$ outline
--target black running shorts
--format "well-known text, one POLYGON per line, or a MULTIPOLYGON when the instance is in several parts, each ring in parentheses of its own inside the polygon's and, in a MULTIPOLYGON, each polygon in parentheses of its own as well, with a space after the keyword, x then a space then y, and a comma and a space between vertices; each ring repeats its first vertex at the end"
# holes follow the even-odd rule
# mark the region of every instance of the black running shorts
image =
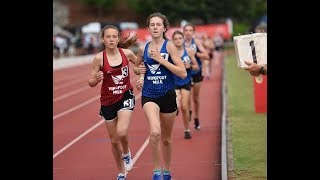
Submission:
POLYGON ((162 113, 171 113, 176 111, 177 109, 176 97, 176 93, 174 89, 170 89, 165 95, 158 98, 151 98, 142 96, 141 100, 142 108, 144 104, 148 102, 153 102, 157 104, 159 106, 161 114, 162 113))
POLYGON ((132 90, 129 90, 124 93, 122 100, 114 104, 107 106, 105 106, 101 105, 99 116, 103 116, 106 121, 110 121, 114 120, 117 116, 117 112, 121 110, 128 110, 133 111, 135 103, 135 98, 133 93, 132 90))
POLYGON ((202 82, 204 77, 203 78, 202 73, 200 70, 199 72, 193 75, 192 77, 192 81, 193 83, 202 82))

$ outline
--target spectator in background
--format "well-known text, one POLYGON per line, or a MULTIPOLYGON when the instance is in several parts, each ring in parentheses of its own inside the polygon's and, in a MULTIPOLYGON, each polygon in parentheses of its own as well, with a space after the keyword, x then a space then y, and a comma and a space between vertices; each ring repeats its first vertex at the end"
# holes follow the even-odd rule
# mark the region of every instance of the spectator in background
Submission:
MULTIPOLYGON (((267 75, 267 64, 263 65, 259 65, 255 63, 247 61, 244 62, 249 66, 244 68, 245 70, 249 71, 252 76, 257 76, 261 74, 263 75, 267 75)), ((254 30, 255 33, 267 33, 267 24, 265 23, 261 23, 255 27, 254 30)))
POLYGON ((244 62, 249 66, 244 68, 244 69, 248 71, 249 71, 252 76, 257 76, 261 74, 263 75, 267 75, 267 65, 258 65, 258 64, 247 61, 244 62))
POLYGON ((59 34, 55 36, 54 41, 54 49, 55 47, 58 51, 59 57, 60 57, 64 56, 67 51, 68 51, 68 47, 69 47, 67 38, 59 34))

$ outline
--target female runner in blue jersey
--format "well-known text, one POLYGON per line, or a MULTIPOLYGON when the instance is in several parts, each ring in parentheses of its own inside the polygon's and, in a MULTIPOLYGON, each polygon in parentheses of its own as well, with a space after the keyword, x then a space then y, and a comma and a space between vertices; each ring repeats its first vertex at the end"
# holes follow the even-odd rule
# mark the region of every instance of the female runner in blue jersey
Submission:
POLYGON ((160 180, 162 175, 164 180, 171 180, 170 167, 171 163, 172 145, 171 136, 177 109, 175 86, 173 75, 174 74, 182 78, 186 78, 187 74, 185 67, 180 57, 174 44, 168 40, 165 34, 167 32, 169 24, 168 20, 165 15, 158 13, 152 13, 147 19, 147 26, 152 38, 151 41, 139 47, 137 56, 137 60, 135 64, 134 71, 137 74, 144 74, 144 77, 138 80, 137 84, 137 88, 142 90, 142 94, 141 103, 145 114, 149 124, 149 130, 150 136, 149 143, 152 151, 153 167, 153 180, 160 180), (162 152, 163 162, 163 172, 161 172, 161 156, 160 152, 162 152))
MULTIPOLYGON (((192 70, 191 77, 192 75, 192 96, 194 107, 194 128, 197 130, 201 129, 200 128, 199 114, 200 104, 200 99, 199 97, 201 85, 203 80, 202 67, 202 61, 209 60, 209 56, 206 50, 199 39, 194 38, 195 30, 195 29, 194 25, 189 23, 190 24, 186 24, 183 28, 184 36, 185 34, 185 39, 184 46, 192 48, 195 51, 196 55, 196 59, 198 63, 199 67, 199 70, 197 71, 192 70)), ((190 111, 190 118, 192 114, 192 111, 190 111)), ((191 105, 191 100, 190 103, 191 105)))
POLYGON ((190 102, 191 80, 191 70, 198 71, 199 67, 195 57, 195 53, 192 49, 183 47, 184 40, 184 36, 182 32, 178 30, 177 30, 173 33, 172 38, 172 40, 175 45, 187 71, 187 77, 183 79, 175 75, 174 76, 176 86, 175 87, 177 96, 178 108, 180 105, 181 109, 183 118, 183 122, 185 129, 184 134, 184 138, 187 139, 191 139, 190 124, 190 120, 189 122, 190 116, 189 112, 190 110, 190 105, 189 100, 190 102))

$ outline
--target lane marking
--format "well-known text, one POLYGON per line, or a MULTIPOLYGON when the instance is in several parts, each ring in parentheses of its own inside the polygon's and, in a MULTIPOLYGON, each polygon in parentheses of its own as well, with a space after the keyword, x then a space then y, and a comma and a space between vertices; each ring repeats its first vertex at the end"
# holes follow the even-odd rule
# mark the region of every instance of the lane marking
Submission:
POLYGON ((87 81, 88 80, 81 79, 77 79, 79 80, 74 80, 71 82, 67 82, 59 86, 54 86, 53 89, 55 91, 59 89, 67 87, 72 85, 77 84, 81 82, 83 82, 83 84, 88 84, 87 81))
POLYGON ((54 84, 59 83, 63 84, 69 81, 73 81, 77 79, 87 79, 85 78, 89 77, 82 72, 77 73, 79 72, 75 73, 71 74, 73 75, 69 75, 65 76, 65 74, 63 77, 59 77, 62 75, 55 75, 57 76, 53 78, 53 80, 54 84))
MULTIPOLYGON (((101 119, 100 121, 90 128, 83 133, 81 134, 76 138, 66 145, 61 149, 55 153, 54 152, 53 159, 63 152, 78 141, 86 135, 95 129, 100 125, 103 123, 104 123, 104 119, 101 119)), ((147 139, 139 150, 136 154, 134 158, 133 159, 133 164, 134 164, 143 151, 147 145, 149 141, 149 136, 147 139)), ((141 96, 141 91, 135 98, 136 102, 141 96)))
POLYGON ((53 115, 53 120, 54 120, 62 116, 78 109, 79 109, 84 106, 94 101, 99 99, 100 97, 100 95, 97 96, 86 101, 76 106, 65 111, 54 116, 53 115))
MULTIPOLYGON (((143 144, 135 155, 133 159, 132 158, 133 164, 132 166, 134 166, 134 164, 135 164, 137 160, 140 156, 149 143, 149 138, 151 137, 147 136, 149 137, 145 140, 144 144, 143 144)), ((129 172, 127 171, 125 171, 125 175, 126 177, 129 172)))
POLYGON ((76 94, 82 91, 86 90, 90 88, 89 86, 85 86, 83 87, 73 91, 71 91, 61 96, 54 98, 53 101, 54 102, 61 100, 68 97, 76 94))
POLYGON ((72 141, 65 146, 54 154, 53 157, 53 159, 63 152, 67 149, 72 145, 82 138, 83 137, 92 131, 104 122, 104 119, 101 119, 100 121, 90 128, 83 133, 72 141))
MULTIPOLYGON (((78 109, 79 109, 84 106, 100 98, 100 95, 97 96, 86 101, 80 104, 65 111, 54 116, 53 115, 53 120, 55 120, 55 119, 67 114, 78 109)), ((130 81, 133 81, 139 78, 138 76, 134 76, 133 78, 130 78, 130 81)), ((141 91, 136 97, 136 98, 140 95, 141 98, 141 91)))

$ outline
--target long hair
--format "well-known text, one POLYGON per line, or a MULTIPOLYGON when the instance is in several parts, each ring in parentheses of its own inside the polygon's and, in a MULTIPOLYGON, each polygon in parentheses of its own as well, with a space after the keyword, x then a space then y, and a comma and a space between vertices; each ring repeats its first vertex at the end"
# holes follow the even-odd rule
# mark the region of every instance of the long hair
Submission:
POLYGON ((193 29, 194 32, 195 30, 195 26, 191 23, 187 23, 183 28, 184 31, 187 26, 191 26, 193 29))
POLYGON ((163 21, 164 26, 166 29, 167 30, 163 32, 163 35, 164 39, 168 40, 168 38, 167 38, 165 33, 168 31, 169 26, 169 22, 166 16, 159 12, 155 12, 155 13, 149 15, 147 19, 147 27, 149 27, 150 23, 150 19, 154 17, 158 17, 162 19, 163 21))
POLYGON ((184 38, 184 34, 179 30, 175 30, 177 31, 174 31, 172 35, 172 40, 176 34, 178 34, 182 35, 183 39, 184 38))
POLYGON ((128 36, 124 37, 122 37, 122 33, 121 35, 119 28, 115 27, 117 26, 111 25, 106 25, 106 27, 105 25, 101 31, 101 38, 103 38, 105 33, 105 30, 110 28, 114 29, 118 31, 119 43, 118 41, 117 47, 123 48, 127 48, 133 44, 136 43, 137 39, 138 38, 136 34, 130 37, 130 33, 128 36))

